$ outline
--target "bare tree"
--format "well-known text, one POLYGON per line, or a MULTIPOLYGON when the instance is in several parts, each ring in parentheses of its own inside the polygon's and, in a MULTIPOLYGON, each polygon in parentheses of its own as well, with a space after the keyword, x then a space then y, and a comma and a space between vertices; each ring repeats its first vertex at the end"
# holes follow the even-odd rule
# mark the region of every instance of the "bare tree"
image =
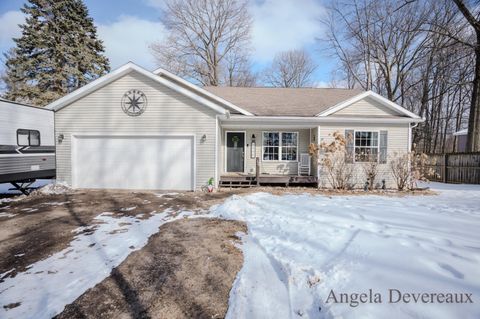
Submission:
POLYGON ((393 0, 354 0, 348 3, 332 0, 330 14, 323 22, 328 28, 327 42, 340 63, 335 75, 341 76, 349 88, 359 87, 365 90, 373 90, 427 119, 413 131, 413 140, 419 149, 428 153, 453 151, 454 146, 452 133, 464 127, 468 111, 473 77, 474 53, 471 47, 465 44, 471 40, 471 32, 451 0, 405 0, 401 2, 393 0))
POLYGON ((241 59, 248 59, 248 50, 237 50, 249 45, 252 20, 248 10, 248 0, 166 0, 165 7, 161 20, 169 32, 168 38, 162 42, 151 44, 152 53, 160 65, 181 76, 187 77, 198 82, 203 85, 211 85, 216 86, 221 84, 222 77, 221 72, 226 69, 222 64, 228 54, 235 50, 237 55, 241 53, 245 55, 241 59))
POLYGON ((462 14, 473 29, 475 33, 474 40, 467 44, 473 48, 475 53, 474 75, 472 83, 473 85, 470 105, 470 109, 468 125, 467 150, 474 151, 480 151, 480 22, 478 1, 471 1, 470 9, 463 0, 453 0, 462 14))
POLYGON ((224 76, 223 82, 226 86, 249 87, 255 86, 257 81, 257 74, 252 71, 252 66, 248 58, 248 53, 245 53, 243 49, 235 48, 225 56, 225 61, 224 65, 225 71, 223 72, 224 76))
POLYGON ((332 1, 330 9, 330 16, 323 21, 328 28, 327 40, 333 49, 335 54, 339 59, 349 78, 354 79, 357 85, 366 90, 375 90, 393 101, 402 103, 402 90, 406 90, 408 74, 417 67, 418 57, 422 54, 423 44, 427 39, 427 34, 421 31, 422 27, 426 22, 429 11, 425 4, 417 2, 406 7, 402 10, 396 10, 398 5, 396 0, 353 0, 347 4, 337 1, 332 1))
POLYGON ((264 77, 266 83, 275 87, 303 87, 311 85, 311 76, 316 69, 316 65, 306 51, 302 50, 292 50, 279 53, 275 57, 270 68, 266 69, 264 77))

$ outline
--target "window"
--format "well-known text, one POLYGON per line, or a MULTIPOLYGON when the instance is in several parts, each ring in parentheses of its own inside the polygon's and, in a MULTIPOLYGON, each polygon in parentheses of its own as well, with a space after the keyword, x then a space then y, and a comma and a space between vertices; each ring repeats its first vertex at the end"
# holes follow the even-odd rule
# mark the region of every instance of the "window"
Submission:
POLYGON ((297 133, 289 132, 285 132, 280 135, 282 136, 281 143, 281 157, 283 161, 296 161, 297 159, 297 133))
POLYGON ((277 161, 281 159, 283 161, 297 161, 297 156, 298 132, 263 132, 263 161, 277 161))
POLYGON ((40 146, 40 132, 36 130, 17 129, 17 144, 20 146, 40 146))
POLYGON ((355 162, 376 162, 378 159, 378 132, 356 131, 355 134, 355 162))
POLYGON ((264 132, 263 135, 263 160, 279 160, 279 137, 280 133, 276 132, 264 132))
POLYGON ((29 131, 27 130, 17 130, 17 144, 20 146, 29 146, 29 131))

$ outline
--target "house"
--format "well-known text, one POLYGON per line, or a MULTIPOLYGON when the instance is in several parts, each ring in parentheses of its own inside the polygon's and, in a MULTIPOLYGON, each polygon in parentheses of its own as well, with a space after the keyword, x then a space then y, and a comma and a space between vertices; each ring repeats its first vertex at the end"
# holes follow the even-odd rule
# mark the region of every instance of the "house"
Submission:
POLYGON ((453 133, 454 138, 455 137, 456 137, 455 152, 466 152, 467 143, 468 129, 464 129, 453 133))
POLYGON ((186 190, 200 189, 212 177, 217 184, 233 179, 251 180, 257 172, 255 158, 259 158, 259 176, 269 183, 277 181, 289 183, 306 181, 328 186, 322 167, 307 157, 309 144, 332 140, 334 131, 352 133, 355 137, 354 151, 358 154, 353 160, 358 167, 356 179, 363 185, 365 179, 360 167, 363 153, 376 155, 380 162, 381 178, 386 180, 388 186, 394 186, 388 167, 388 155, 411 150, 411 126, 422 121, 418 116, 374 93, 342 89, 309 89, 198 87, 162 69, 150 72, 132 63, 129 63, 50 104, 48 108, 55 110, 55 122, 57 179, 78 188, 167 189, 186 190), (302 156, 308 167, 307 176, 299 177, 298 167, 302 156))

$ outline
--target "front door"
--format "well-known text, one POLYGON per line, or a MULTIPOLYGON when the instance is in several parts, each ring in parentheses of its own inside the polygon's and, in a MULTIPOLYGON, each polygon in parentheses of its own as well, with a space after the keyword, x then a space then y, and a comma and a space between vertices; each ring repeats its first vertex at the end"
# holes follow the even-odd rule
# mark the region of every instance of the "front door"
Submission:
POLYGON ((226 172, 244 172, 244 164, 245 132, 226 132, 226 143, 227 149, 226 162, 226 172))

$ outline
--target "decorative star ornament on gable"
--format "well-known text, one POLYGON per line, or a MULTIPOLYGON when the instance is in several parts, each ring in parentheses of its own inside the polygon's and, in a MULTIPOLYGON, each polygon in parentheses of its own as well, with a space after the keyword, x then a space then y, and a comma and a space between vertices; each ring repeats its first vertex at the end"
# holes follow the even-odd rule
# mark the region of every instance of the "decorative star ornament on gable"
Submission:
POLYGON ((142 114, 145 110, 147 106, 147 99, 145 94, 139 90, 133 89, 126 92, 123 96, 121 101, 121 105, 123 110, 127 115, 132 116, 138 116, 142 114))

